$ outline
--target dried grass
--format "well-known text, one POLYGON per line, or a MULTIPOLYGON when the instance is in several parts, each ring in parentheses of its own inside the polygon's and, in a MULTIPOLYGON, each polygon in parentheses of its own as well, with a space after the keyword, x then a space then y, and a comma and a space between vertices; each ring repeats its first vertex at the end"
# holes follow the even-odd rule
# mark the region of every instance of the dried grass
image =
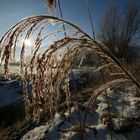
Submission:
POLYGON ((56 0, 45 0, 45 4, 46 3, 49 10, 49 12, 52 16, 52 14, 53 5, 55 10, 56 6, 56 0))
MULTIPOLYGON (((9 80, 9 70, 8 66, 11 58, 15 56, 16 48, 16 43, 19 38, 19 35, 24 32, 25 36, 24 35, 24 40, 29 38, 34 33, 36 37, 31 56, 29 62, 25 64, 25 55, 26 45, 24 42, 21 48, 20 57, 20 75, 24 83, 24 91, 25 109, 27 118, 30 119, 33 117, 34 119, 39 121, 43 113, 44 114, 52 119, 54 114, 58 111, 59 102, 58 102, 62 89, 66 96, 65 100, 66 100, 69 112, 70 112, 72 103, 71 98, 71 93, 69 87, 69 75, 73 64, 75 59, 82 52, 80 51, 87 52, 93 51, 101 57, 101 59, 105 59, 106 63, 99 67, 95 71, 99 71, 105 68, 112 67, 116 66, 119 71, 126 75, 124 79, 120 78, 107 82, 102 85, 97 89, 93 93, 90 98, 87 108, 91 105, 95 104, 96 99, 106 88, 111 87, 126 81, 132 81, 140 90, 140 86, 135 78, 129 71, 111 52, 107 47, 100 42, 96 40, 91 37, 76 25, 72 23, 56 17, 43 15, 39 16, 29 17, 22 20, 10 29, 7 32, 0 41, 0 45, 2 50, 0 56, 1 61, 4 66, 5 71, 5 75, 9 80), (43 53, 39 53, 39 50, 43 41, 49 36, 49 34, 45 37, 43 37, 43 31, 47 30, 46 26, 52 25, 52 21, 59 25, 67 24, 70 28, 75 29, 75 33, 71 36, 65 37, 52 42, 49 48, 47 48, 43 53), (27 88, 29 81, 33 81, 32 84, 32 100, 29 99, 29 94, 27 88), (40 27, 36 35, 33 29, 39 25, 40 27), (33 77, 33 72, 35 76, 33 77)), ((62 31, 54 31, 55 35, 62 31)), ((53 2, 54 1, 50 1, 49 6, 50 4, 50 9, 53 2)), ((88 112, 86 110, 85 114, 88 112)), ((67 32, 67 30, 63 31, 67 32)))
POLYGON ((9 135, 8 129, 0 129, 0 139, 3 140, 12 140, 12 139, 9 135))

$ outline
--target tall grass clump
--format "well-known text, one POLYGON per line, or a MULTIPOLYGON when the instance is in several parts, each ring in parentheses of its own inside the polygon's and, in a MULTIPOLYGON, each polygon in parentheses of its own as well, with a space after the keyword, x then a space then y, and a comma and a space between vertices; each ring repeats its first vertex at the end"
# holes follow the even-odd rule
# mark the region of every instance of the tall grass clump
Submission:
POLYGON ((84 129, 86 117, 90 109, 94 106, 99 95, 103 94, 105 89, 116 86, 118 84, 123 83, 127 81, 132 81, 140 90, 140 85, 135 78, 129 71, 114 55, 105 45, 98 41, 94 39, 85 32, 78 26, 68 21, 53 16, 41 15, 39 16, 28 17, 20 21, 14 26, 7 31, 0 41, 0 45, 1 49, 0 56, 1 63, 4 67, 5 73, 5 77, 10 80, 9 71, 9 64, 10 60, 16 56, 18 56, 20 60, 20 67, 19 65, 20 76, 23 82, 24 88, 24 98, 25 110, 27 119, 33 119, 38 121, 44 116, 49 120, 53 120, 53 115, 57 112, 60 105, 59 101, 62 93, 64 93, 68 111, 71 112, 71 108, 74 104, 71 99, 72 98, 71 93, 69 86, 70 77, 69 76, 73 66, 75 59, 82 53, 87 53, 92 51, 99 56, 102 62, 100 66, 96 68, 93 72, 98 72, 102 70, 107 70, 106 76, 107 80, 101 85, 97 88, 92 90, 92 91, 86 105, 84 120, 81 124, 81 129, 84 129), (33 38, 34 41, 31 48, 23 41, 33 38), (32 94, 30 97, 28 90, 28 86, 30 82, 32 86, 32 94), (112 73, 110 72, 111 68, 117 77, 108 78, 112 73), (30 48, 30 56, 26 62, 27 52, 30 48), (65 31, 60 28, 64 25, 68 28, 65 31), (63 32, 67 32, 67 37, 63 37, 63 32), (18 44, 21 39, 20 48, 18 48, 18 44), (19 55, 15 52, 20 50, 19 55), (123 78, 119 75, 123 74, 123 78), (47 46, 44 49, 44 44, 47 46))

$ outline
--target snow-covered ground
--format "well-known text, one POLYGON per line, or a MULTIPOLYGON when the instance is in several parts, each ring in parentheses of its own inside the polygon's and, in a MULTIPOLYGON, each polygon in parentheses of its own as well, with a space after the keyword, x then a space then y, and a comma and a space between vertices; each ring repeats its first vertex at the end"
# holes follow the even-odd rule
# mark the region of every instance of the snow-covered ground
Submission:
MULTIPOLYGON (((22 101, 23 99, 23 84, 21 80, 19 79, 21 78, 15 78, 17 79, 13 79, 12 81, 0 81, 0 85, 1 83, 0 88, 0 108, 3 107, 4 107, 11 104, 22 101)), ((30 84, 28 89, 30 94, 31 92, 31 85, 30 84)))
POLYGON ((0 87, 0 107, 3 107, 16 102, 22 99, 23 99, 22 85, 20 85, 20 81, 18 79, 17 81, 11 82, 7 82, 1 86, 0 87))
MULTIPOLYGON (((99 98, 98 96, 96 107, 90 112, 88 114, 85 125, 85 134, 84 136, 85 140, 139 140, 140 136, 139 121, 140 123, 140 108, 139 110, 140 102, 140 98, 139 93, 133 85, 129 83, 127 83, 122 86, 119 86, 111 89, 107 89, 107 93, 109 104, 109 108, 107 107, 106 98, 105 94, 102 94, 99 98), (111 130, 108 126, 109 119, 108 110, 110 110, 110 114, 112 118, 112 128, 111 130)), ((70 115, 66 112, 64 116, 60 116, 58 112, 54 118, 53 124, 49 125, 48 124, 37 127, 30 131, 25 134, 21 139, 22 140, 37 140, 41 139, 52 140, 80 140, 81 138, 80 128, 79 124, 84 121, 83 120, 84 113, 84 109, 80 109, 76 110, 72 107, 72 112, 70 115)))
MULTIPOLYGON (((126 83, 123 85, 116 86, 113 88, 107 88, 107 95, 109 103, 109 109, 108 107, 105 93, 103 93, 97 98, 96 105, 91 112, 88 113, 85 124, 85 132, 84 136, 85 140, 139 140, 140 136, 140 92, 136 90, 135 86, 131 83, 126 83), (111 130, 108 126, 109 122, 109 111, 112 118, 112 124, 111 130), (112 139, 111 137, 112 134, 112 139)), ((58 113, 55 115, 53 123, 51 125, 47 123, 43 125, 36 127, 32 130, 28 131, 20 140, 39 140, 43 139, 50 140, 80 140, 82 135, 79 130, 82 129, 79 124, 83 123, 84 111, 84 105, 77 110, 72 107, 72 113, 68 114, 67 112, 62 116, 58 113)), ((6 83, 0 83, 0 108, 14 103, 23 100, 23 94, 22 87, 23 89, 22 83, 20 79, 16 79, 11 82, 6 81, 6 83)), ((76 77, 71 79, 71 86, 73 86, 72 84, 84 82, 87 79, 83 79, 76 77)), ((80 98, 84 98, 82 94, 79 98, 80 102, 80 98)), ((29 88, 31 91, 31 84, 29 88)))

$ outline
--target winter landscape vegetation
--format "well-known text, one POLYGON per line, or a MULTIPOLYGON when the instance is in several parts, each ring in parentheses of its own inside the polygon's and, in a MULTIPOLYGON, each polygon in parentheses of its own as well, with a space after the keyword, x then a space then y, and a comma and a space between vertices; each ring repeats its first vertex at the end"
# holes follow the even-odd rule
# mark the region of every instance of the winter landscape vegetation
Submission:
MULTIPOLYGON (((139 140, 140 138, 140 59, 140 5, 139 1, 133 0, 123 2, 123 8, 119 9, 121 4, 119 0, 110 1, 107 7, 103 10, 98 24, 94 25, 95 19, 93 15, 94 8, 91 4, 97 5, 97 0, 81 0, 80 2, 72 0, 78 8, 80 4, 85 6, 85 10, 77 8, 77 10, 86 11, 87 15, 86 30, 90 29, 90 33, 70 20, 65 19, 64 15, 63 4, 66 6, 70 0, 45 0, 41 2, 47 7, 48 13, 31 16, 20 19, 2 34, 0 41, 0 140, 139 140)), ((104 2, 101 0, 99 3, 103 6, 104 2)), ((73 15, 77 13, 71 11, 73 15)), ((79 16, 80 23, 82 21, 79 16)))

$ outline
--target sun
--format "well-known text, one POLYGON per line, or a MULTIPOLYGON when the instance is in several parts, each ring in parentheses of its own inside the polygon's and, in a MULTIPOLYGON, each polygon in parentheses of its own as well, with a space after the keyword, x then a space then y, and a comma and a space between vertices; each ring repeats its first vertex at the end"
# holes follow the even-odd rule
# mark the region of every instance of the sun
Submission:
POLYGON ((24 42, 26 46, 31 46, 31 44, 32 44, 30 39, 25 39, 24 42))

